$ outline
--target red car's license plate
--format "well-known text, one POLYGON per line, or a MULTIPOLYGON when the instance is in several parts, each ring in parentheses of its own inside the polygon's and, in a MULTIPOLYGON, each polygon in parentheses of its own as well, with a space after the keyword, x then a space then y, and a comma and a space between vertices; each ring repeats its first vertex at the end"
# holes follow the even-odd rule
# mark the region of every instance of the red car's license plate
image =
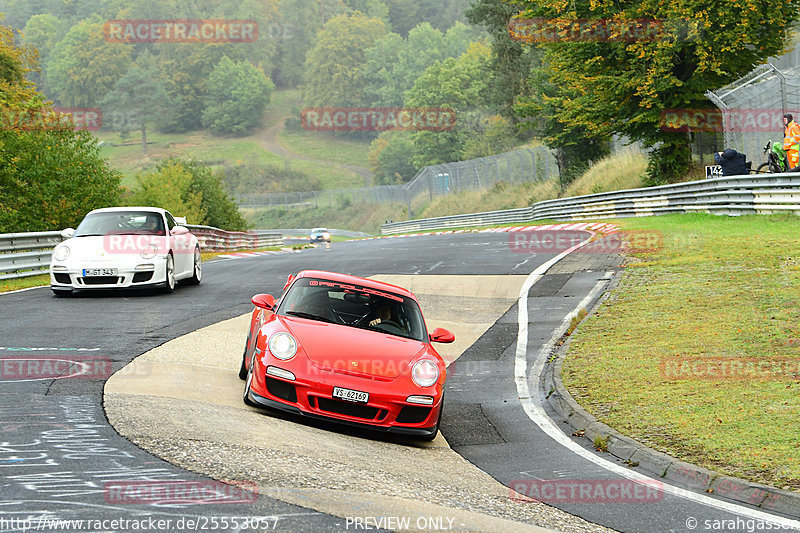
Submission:
POLYGON ((333 397, 336 398, 348 401, 360 403, 368 403, 369 394, 365 392, 358 391, 337 387, 333 387, 333 397))

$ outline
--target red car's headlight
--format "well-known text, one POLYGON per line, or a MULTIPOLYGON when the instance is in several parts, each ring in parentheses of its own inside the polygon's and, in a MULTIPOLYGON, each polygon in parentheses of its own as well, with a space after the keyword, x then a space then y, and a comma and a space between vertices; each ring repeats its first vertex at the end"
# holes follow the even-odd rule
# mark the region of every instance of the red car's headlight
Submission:
POLYGON ((437 365, 433 361, 426 359, 422 359, 414 364, 412 368, 412 379, 419 387, 429 387, 435 384, 439 378, 439 370, 437 365))
POLYGON ((272 335, 269 339, 269 350, 272 355, 281 360, 289 360, 297 353, 297 343, 293 336, 288 333, 283 332, 279 332, 272 335))

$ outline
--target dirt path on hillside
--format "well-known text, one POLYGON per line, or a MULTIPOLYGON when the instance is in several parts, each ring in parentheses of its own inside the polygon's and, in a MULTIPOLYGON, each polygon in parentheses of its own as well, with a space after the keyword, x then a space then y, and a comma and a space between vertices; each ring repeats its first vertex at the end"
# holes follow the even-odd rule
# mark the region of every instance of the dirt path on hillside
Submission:
POLYGON ((278 123, 264 130, 256 136, 256 139, 264 149, 287 159, 298 159, 323 164, 330 165, 347 170, 363 177, 365 187, 370 187, 373 183, 373 173, 368 169, 363 167, 326 160, 316 159, 293 151, 280 143, 279 136, 284 127, 284 121, 285 117, 282 117, 278 123))

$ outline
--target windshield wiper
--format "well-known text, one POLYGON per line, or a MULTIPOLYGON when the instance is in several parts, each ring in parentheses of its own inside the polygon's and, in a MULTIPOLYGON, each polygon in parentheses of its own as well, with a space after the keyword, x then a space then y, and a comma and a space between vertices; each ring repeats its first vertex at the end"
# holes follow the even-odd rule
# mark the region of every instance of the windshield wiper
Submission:
POLYGON ((332 323, 338 323, 324 316, 317 315, 310 313, 295 311, 288 311, 284 314, 313 320, 315 320, 332 323))

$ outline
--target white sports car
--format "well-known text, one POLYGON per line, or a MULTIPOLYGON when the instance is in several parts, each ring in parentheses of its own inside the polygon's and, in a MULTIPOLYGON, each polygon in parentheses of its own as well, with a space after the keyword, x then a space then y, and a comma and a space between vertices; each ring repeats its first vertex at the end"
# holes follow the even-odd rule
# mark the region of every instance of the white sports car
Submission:
POLYGON ((57 296, 70 295, 74 290, 162 287, 169 293, 174 289, 177 281, 184 280, 190 284, 199 284, 202 276, 201 251, 197 238, 164 209, 149 207, 114 207, 94 210, 88 213, 76 229, 67 228, 63 233, 67 239, 54 248, 50 266, 51 288, 57 296))

